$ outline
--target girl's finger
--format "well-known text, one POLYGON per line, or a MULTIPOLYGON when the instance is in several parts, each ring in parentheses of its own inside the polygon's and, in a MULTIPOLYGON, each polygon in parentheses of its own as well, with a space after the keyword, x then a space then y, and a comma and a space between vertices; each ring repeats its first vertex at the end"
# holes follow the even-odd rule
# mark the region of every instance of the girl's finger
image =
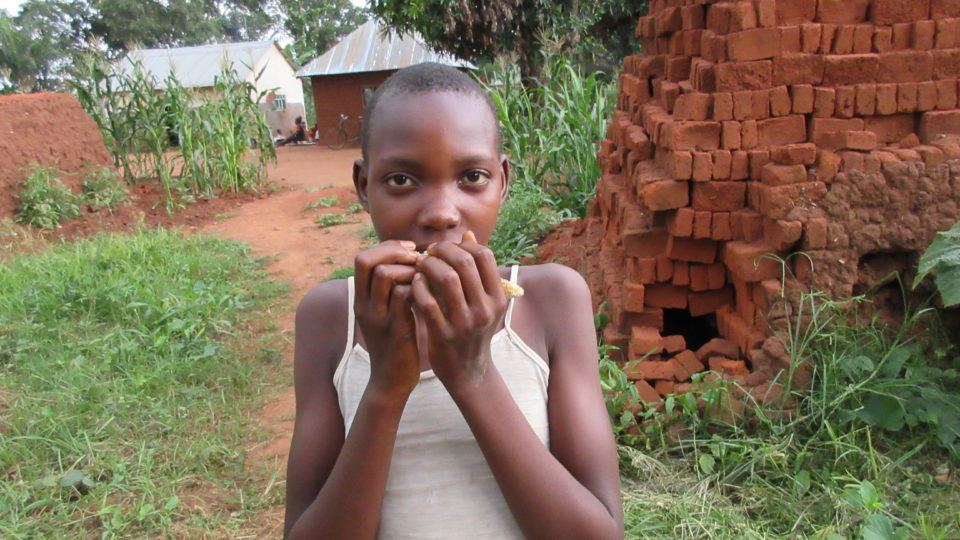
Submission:
POLYGON ((478 270, 474 256, 459 246, 449 242, 443 242, 428 250, 430 254, 442 260, 456 271, 462 288, 462 292, 468 306, 477 305, 485 300, 485 288, 478 270))
POLYGON ((424 275, 431 289, 438 292, 439 299, 444 305, 446 318, 452 322, 463 322, 469 319, 468 314, 468 305, 463 292, 463 285, 457 271, 443 260, 430 254, 420 259, 416 266, 417 270, 424 275))
POLYGON ((447 335, 448 323, 436 299, 430 291, 423 274, 417 273, 412 281, 410 298, 414 310, 421 319, 427 323, 428 327, 438 332, 442 335, 447 335))
POLYGON ((388 307, 393 290, 397 287, 411 282, 416 271, 412 266, 389 264, 381 264, 373 269, 371 280, 370 293, 366 306, 370 315, 380 320, 386 317, 389 311, 388 307))
POLYGON ((404 341, 416 341, 416 329, 413 312, 411 304, 411 284, 397 284, 391 289, 390 294, 388 311, 394 332, 395 337, 404 341))
POLYGON ((488 247, 476 243, 475 237, 471 231, 467 231, 464 235, 463 241, 460 245, 460 248, 469 253, 472 257, 484 290, 486 294, 494 297, 498 297, 503 294, 499 269, 496 259, 492 252, 488 247), (472 239, 468 239, 468 234, 472 239))
POLYGON ((362 252, 355 259, 355 281, 356 301, 358 305, 365 305, 371 293, 371 276, 374 269, 381 264, 397 264, 414 265, 418 256, 415 250, 415 244, 411 243, 405 244, 401 241, 389 240, 362 252), (411 244, 414 248, 407 248, 411 244))

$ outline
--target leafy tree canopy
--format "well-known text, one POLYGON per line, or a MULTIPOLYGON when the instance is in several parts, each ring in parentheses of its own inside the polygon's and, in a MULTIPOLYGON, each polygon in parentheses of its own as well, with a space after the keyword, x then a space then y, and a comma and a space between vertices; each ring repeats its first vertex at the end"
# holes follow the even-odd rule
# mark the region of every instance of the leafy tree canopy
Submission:
POLYGON ((320 55, 335 44, 339 39, 352 31, 370 16, 365 9, 356 7, 348 0, 281 0, 278 4, 284 28, 294 41, 288 46, 288 52, 296 64, 301 65, 320 55))

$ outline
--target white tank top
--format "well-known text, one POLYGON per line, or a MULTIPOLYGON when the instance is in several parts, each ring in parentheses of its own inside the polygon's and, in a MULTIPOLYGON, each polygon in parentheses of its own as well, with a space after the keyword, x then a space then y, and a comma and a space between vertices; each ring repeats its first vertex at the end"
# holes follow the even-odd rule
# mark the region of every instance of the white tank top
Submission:
MULTIPOLYGON (((470 429, 457 406, 432 370, 421 372, 419 384, 411 393, 402 415, 387 479, 378 539, 524 538, 470 429)), ((515 299, 511 299, 505 315, 505 327, 491 338, 492 359, 514 400, 543 444, 549 448, 549 434, 547 408, 548 364, 521 339, 510 326, 515 299)), ((346 434, 348 433, 370 375, 370 360, 367 351, 354 342, 354 282, 352 276, 348 281, 348 332, 346 349, 333 376, 346 434)), ((511 268, 511 281, 516 283, 518 266, 511 268)))

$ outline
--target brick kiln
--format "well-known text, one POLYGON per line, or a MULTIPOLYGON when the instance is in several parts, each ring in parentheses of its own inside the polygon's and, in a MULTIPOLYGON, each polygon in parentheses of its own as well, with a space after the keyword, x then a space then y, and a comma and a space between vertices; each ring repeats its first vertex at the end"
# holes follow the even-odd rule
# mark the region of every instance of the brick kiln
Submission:
POLYGON ((708 369, 737 378, 747 386, 769 388, 771 377, 791 362, 780 339, 787 309, 778 303, 783 276, 842 297, 861 289, 889 271, 910 266, 937 232, 957 221, 960 192, 960 120, 957 83, 960 76, 960 0, 762 0, 722 2, 707 0, 651 0, 649 15, 641 18, 636 31, 646 53, 625 58, 617 107, 599 153, 603 175, 585 227, 603 238, 599 249, 600 275, 593 284, 610 303, 611 320, 603 336, 626 352, 626 369, 648 403, 686 387, 691 374, 708 369), (809 257, 787 257, 800 250, 809 257), (789 261, 784 266, 772 254, 789 261))

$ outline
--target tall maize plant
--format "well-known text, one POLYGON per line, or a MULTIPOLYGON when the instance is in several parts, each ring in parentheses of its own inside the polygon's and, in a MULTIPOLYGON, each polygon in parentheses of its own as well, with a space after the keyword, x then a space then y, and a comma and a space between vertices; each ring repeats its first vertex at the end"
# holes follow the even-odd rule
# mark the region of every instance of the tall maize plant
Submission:
POLYGON ((113 70, 102 54, 88 53, 76 60, 71 86, 81 103, 100 128, 107 147, 128 183, 133 184, 145 181, 158 181, 165 194, 167 209, 171 212, 184 201, 199 195, 212 197, 217 190, 238 192, 259 189, 265 179, 265 166, 276 158, 268 127, 258 105, 266 92, 256 93, 254 84, 240 79, 226 60, 211 91, 202 92, 186 89, 172 72, 159 84, 135 61, 128 71, 113 70))

